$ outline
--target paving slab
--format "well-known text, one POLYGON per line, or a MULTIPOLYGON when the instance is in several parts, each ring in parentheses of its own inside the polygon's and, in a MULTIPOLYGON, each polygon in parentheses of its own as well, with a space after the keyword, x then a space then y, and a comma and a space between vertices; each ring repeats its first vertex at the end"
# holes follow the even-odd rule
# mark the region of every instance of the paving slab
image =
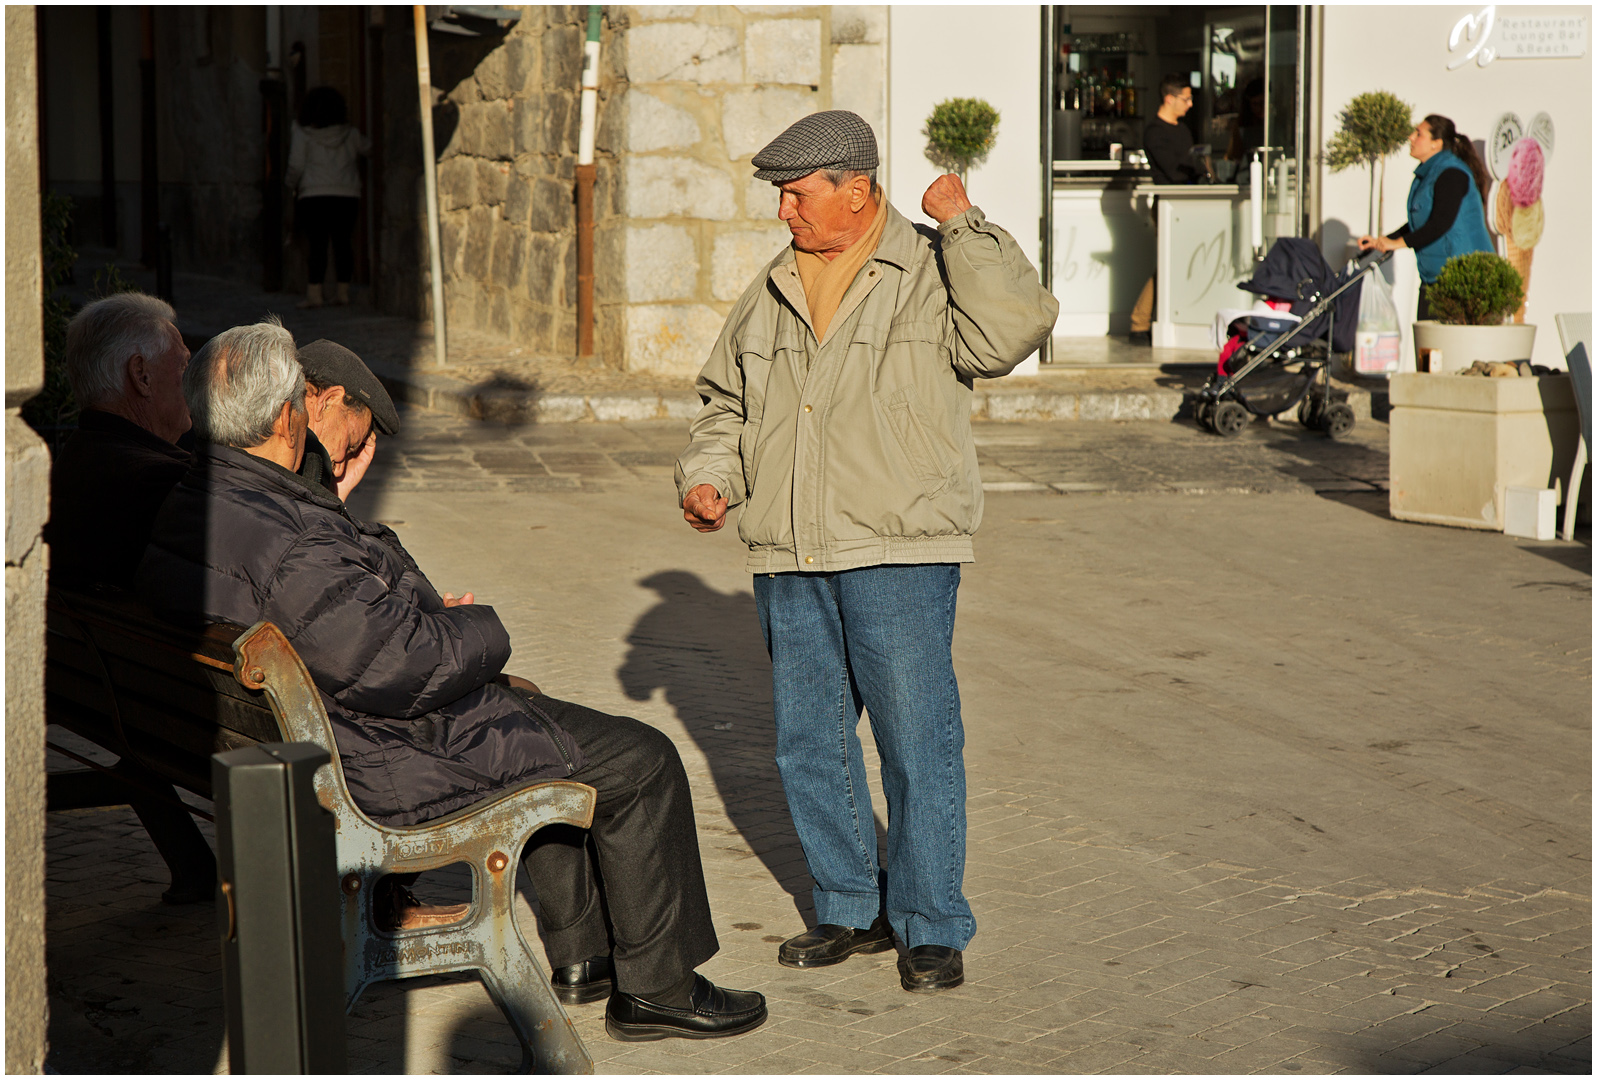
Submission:
MULTIPOLYGON (((604 1035, 602 1002, 570 1010, 602 1073, 1251 1072, 1590 1072, 1590 541, 1544 543, 1395 522, 1385 514, 1385 425, 1362 423, 1345 443, 1266 423, 1225 442, 1179 422, 982 423, 977 452, 990 487, 976 563, 964 569, 956 658, 964 704, 971 826, 967 881, 978 923, 964 987, 937 996, 902 993, 890 953, 809 972, 776 966, 775 944, 813 920, 807 879, 772 758, 769 678, 735 530, 699 537, 680 523, 668 470, 685 437, 680 421, 493 425, 405 406, 403 435, 384 441, 353 511, 393 526, 441 589, 471 590, 505 620, 517 648, 511 667, 558 694, 656 725, 679 746, 693 784, 701 851, 723 948, 704 974, 767 994, 773 1019, 750 1035, 709 1043, 614 1044, 604 1035)), ((49 815, 51 1066, 65 1072, 201 1072, 226 1069, 214 908, 161 906, 164 869, 127 807, 49 815)), ((476 980, 434 978, 372 988, 348 1018, 354 1072, 501 1072, 517 1059, 513 1041, 476 980)), ((443 900, 460 883, 423 880, 443 900)), ((537 932, 530 902, 520 913, 531 940, 537 932)))

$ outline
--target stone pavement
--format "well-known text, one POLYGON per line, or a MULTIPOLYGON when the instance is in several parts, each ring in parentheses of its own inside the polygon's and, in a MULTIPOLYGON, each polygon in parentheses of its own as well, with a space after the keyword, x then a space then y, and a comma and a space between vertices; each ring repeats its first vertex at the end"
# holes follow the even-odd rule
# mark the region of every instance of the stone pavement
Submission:
MULTIPOLYGON (((1385 515, 1385 426, 1362 423, 1344 444, 1288 426, 1257 424, 1229 442, 1182 424, 981 424, 976 429, 989 500, 975 564, 965 569, 956 653, 967 729, 970 836, 966 884, 980 928, 966 955, 968 983, 942 995, 904 994, 890 953, 808 972, 776 966, 775 944, 812 920, 807 878, 772 761, 768 672, 735 534, 694 535, 673 506, 670 463, 685 438, 678 422, 500 427, 407 408, 403 436, 385 442, 353 509, 393 525, 441 589, 470 589, 502 615, 518 648, 510 666, 554 693, 650 721, 676 740, 694 785, 700 843, 723 949, 703 970, 713 980, 766 993, 772 1020, 748 1036, 708 1042, 612 1043, 602 1031, 602 1002, 570 1010, 602 1073, 1591 1072, 1590 534, 1569 545, 1393 522, 1385 515)), ((225 1066, 213 909, 162 907, 163 867, 126 808, 50 815, 51 1066, 62 1071, 208 1071, 225 1066)), ((505 1071, 518 1059, 508 1032, 477 982, 428 979, 369 991, 349 1020, 351 1068, 365 1072, 505 1071)), ((440 900, 458 892, 458 878, 423 886, 440 900)))

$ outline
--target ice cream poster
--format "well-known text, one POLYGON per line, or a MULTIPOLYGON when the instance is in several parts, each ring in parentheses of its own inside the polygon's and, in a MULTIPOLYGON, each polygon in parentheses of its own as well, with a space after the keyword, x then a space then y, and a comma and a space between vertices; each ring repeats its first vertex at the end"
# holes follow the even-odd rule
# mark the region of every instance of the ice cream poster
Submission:
MULTIPOLYGON (((1494 125, 1486 156, 1489 169, 1498 182, 1486 204, 1488 218, 1503 244, 1503 254, 1520 273, 1528 299, 1533 251, 1544 231, 1545 217, 1541 196, 1545 167, 1554 149, 1554 130, 1550 116, 1544 112, 1536 115, 1527 128, 1515 113, 1504 113, 1494 125)), ((1523 302, 1512 318, 1515 323, 1524 323, 1525 307, 1523 302)))

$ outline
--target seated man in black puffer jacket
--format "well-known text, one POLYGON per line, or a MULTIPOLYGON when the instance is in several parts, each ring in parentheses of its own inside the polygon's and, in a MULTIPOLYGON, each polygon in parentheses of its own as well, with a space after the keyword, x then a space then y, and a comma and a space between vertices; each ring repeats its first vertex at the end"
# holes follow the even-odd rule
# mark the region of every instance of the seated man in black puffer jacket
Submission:
POLYGON ((333 726, 348 787, 364 811, 379 823, 403 827, 449 814, 516 783, 559 777, 590 784, 598 791, 591 854, 580 830, 541 829, 524 854, 539 900, 554 983, 566 1001, 594 1000, 609 991, 606 1028, 615 1039, 705 1038, 751 1031, 767 1018, 762 994, 717 988, 693 971, 718 951, 703 880, 687 778, 672 742, 648 725, 546 697, 531 683, 502 674, 511 650, 507 632, 492 608, 441 597, 389 529, 355 519, 333 493, 296 475, 306 446, 305 382, 291 334, 274 321, 230 329, 212 339, 191 362, 183 383, 197 438, 197 462, 164 503, 134 584, 144 600, 176 617, 247 624, 269 619, 284 632, 315 680, 333 726))

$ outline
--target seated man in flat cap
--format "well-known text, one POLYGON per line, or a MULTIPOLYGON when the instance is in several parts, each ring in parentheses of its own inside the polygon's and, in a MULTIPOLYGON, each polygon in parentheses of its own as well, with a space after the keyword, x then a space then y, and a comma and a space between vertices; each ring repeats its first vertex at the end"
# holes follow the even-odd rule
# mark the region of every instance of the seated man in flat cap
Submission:
POLYGON ((768 1018, 762 994, 718 988, 694 971, 719 950, 703 879, 688 778, 671 739, 646 724, 549 697, 531 683, 503 672, 512 651, 508 633, 492 607, 441 597, 391 530, 353 517, 335 493, 299 474, 308 432, 305 376, 290 332, 273 321, 223 331, 204 346, 184 376, 183 387, 197 437, 196 462, 162 505, 134 585, 145 602, 182 620, 276 623, 303 660, 326 705, 349 790, 364 812, 381 824, 402 827, 436 819, 523 782, 566 778, 595 787, 597 800, 592 830, 540 829, 522 856, 539 891, 541 921, 557 996, 571 1004, 607 997, 606 1030, 622 1041, 729 1036, 752 1030, 768 1018))
POLYGON ((399 430, 399 416, 389 393, 361 359, 348 348, 323 338, 298 349, 298 358, 305 375, 309 430, 301 476, 330 490, 341 500, 347 500, 366 472, 375 454, 377 433, 393 437, 399 430))
POLYGON ((972 536, 981 519, 982 489, 969 424, 972 381, 1005 375, 1043 344, 1059 311, 1017 241, 971 204, 957 175, 941 175, 925 192, 920 207, 939 227, 912 224, 888 203, 874 179, 879 157, 872 128, 853 112, 829 111, 802 118, 753 157, 757 177, 775 184, 793 240, 755 278, 734 307, 696 385, 703 402, 675 475, 687 523, 704 533, 721 528, 729 505, 741 504, 740 537, 747 543, 759 618, 773 663, 776 759, 811 875, 817 927, 780 945, 778 959, 786 967, 819 967, 904 945, 897 967, 905 990, 925 993, 956 987, 963 981, 962 951, 976 927, 962 888, 965 847, 963 732, 951 648, 960 565, 973 559, 972 536), (880 757, 889 824, 882 865, 856 726, 867 708, 880 757))

